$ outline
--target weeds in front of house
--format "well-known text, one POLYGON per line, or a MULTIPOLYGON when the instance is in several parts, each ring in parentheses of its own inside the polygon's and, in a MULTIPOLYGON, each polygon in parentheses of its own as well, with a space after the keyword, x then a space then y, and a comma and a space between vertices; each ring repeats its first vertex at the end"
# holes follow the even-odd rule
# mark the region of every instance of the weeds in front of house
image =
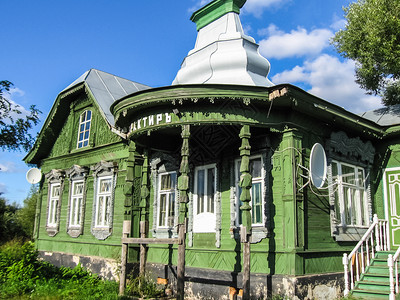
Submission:
POLYGON ((0 247, 0 299, 106 299, 123 299, 123 297, 118 297, 118 282, 106 281, 84 269, 80 264, 73 269, 62 267, 58 268, 44 261, 38 260, 38 254, 32 242, 23 243, 17 240, 9 242, 0 247))
POLYGON ((164 285, 160 285, 153 281, 149 274, 141 275, 135 277, 131 275, 128 281, 126 288, 126 295, 131 296, 139 297, 144 299, 164 297, 165 296, 164 291, 164 285))

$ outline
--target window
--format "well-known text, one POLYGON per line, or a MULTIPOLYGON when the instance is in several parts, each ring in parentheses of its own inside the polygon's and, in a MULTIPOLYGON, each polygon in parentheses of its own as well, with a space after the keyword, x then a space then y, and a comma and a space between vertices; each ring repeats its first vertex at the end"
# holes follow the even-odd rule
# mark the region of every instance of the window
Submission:
POLYGON ((215 205, 216 183, 216 168, 214 164, 212 165, 208 165, 195 168, 195 175, 194 198, 193 196, 194 204, 193 208, 194 212, 194 219, 193 232, 215 232, 216 219, 215 212, 215 205))
POLYGON ((109 227, 111 218, 111 208, 112 186, 112 176, 107 176, 105 177, 99 177, 97 185, 96 206, 95 217, 95 227, 109 227))
POLYGON ((335 192, 335 216, 337 221, 342 227, 351 226, 369 226, 368 208, 364 169, 363 168, 348 164, 333 160, 331 165, 332 171, 332 181, 338 185, 335 192))
POLYGON ((84 191, 84 181, 73 181, 72 184, 71 195, 70 210, 70 214, 69 225, 73 227, 77 227, 81 226, 82 217, 83 209, 82 210, 84 191))
POLYGON ((60 222, 60 218, 62 202, 62 198, 64 183, 65 172, 62 170, 54 169, 49 172, 45 174, 46 179, 48 183, 47 204, 47 209, 46 230, 48 235, 52 237, 58 234, 59 230, 60 222))
MULTIPOLYGON (((252 225, 257 226, 264 225, 264 203, 263 199, 264 191, 264 175, 263 162, 261 156, 251 157, 249 165, 250 167, 250 173, 252 176, 251 201, 250 203, 251 207, 252 225)), ((242 212, 239 208, 244 204, 240 201, 241 189, 239 183, 241 174, 240 169, 241 160, 240 159, 236 161, 236 174, 237 198, 237 213, 238 217, 237 220, 238 224, 242 224, 242 212)))
POLYGON ((172 172, 168 173, 159 174, 159 181, 158 183, 159 187, 158 200, 159 205, 158 210, 158 228, 170 228, 174 226, 175 209, 176 181, 176 172, 172 172))
POLYGON ((48 206, 48 217, 47 226, 50 227, 56 227, 58 224, 58 214, 59 202, 61 194, 60 192, 61 190, 61 185, 58 183, 54 184, 51 184, 50 187, 49 208, 48 206))
POLYGON ((80 148, 88 146, 89 142, 90 131, 92 112, 89 110, 84 111, 80 116, 79 127, 78 135, 77 148, 80 148))

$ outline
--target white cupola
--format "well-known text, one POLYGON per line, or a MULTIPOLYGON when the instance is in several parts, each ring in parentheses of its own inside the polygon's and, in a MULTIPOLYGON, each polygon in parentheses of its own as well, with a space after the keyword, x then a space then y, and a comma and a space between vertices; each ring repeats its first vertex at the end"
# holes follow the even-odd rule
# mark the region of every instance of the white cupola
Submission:
POLYGON ((246 0, 215 0, 192 14, 191 20, 196 23, 198 33, 195 48, 190 51, 184 60, 181 66, 172 85, 185 84, 231 84, 269 87, 274 84, 267 78, 270 68, 270 64, 268 60, 261 55, 258 50, 259 46, 252 37, 245 35, 239 17, 240 9, 245 4, 246 0))

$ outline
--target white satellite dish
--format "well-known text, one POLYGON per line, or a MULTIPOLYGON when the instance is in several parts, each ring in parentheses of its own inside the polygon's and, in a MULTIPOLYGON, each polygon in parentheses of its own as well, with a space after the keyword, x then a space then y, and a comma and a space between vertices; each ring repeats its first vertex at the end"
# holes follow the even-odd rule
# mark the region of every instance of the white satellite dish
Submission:
POLYGON ((324 184, 326 179, 327 171, 327 164, 326 155, 324 149, 321 144, 317 143, 315 143, 312 148, 311 150, 309 168, 309 176, 313 185, 317 188, 321 188, 324 184))
POLYGON ((36 183, 40 182, 40 181, 42 177, 41 171, 37 168, 31 168, 31 169, 27 171, 26 176, 27 181, 32 184, 36 184, 36 183))

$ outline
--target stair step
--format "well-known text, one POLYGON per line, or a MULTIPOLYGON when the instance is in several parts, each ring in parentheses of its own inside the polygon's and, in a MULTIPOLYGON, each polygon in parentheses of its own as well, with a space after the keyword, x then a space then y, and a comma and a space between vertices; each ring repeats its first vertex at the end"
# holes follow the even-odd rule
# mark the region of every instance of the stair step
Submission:
POLYGON ((381 259, 385 259, 387 260, 389 254, 390 254, 394 255, 395 253, 395 251, 380 251, 375 254, 375 258, 381 259))
POLYGON ((372 274, 383 274, 389 276, 389 270, 388 266, 368 266, 366 269, 365 273, 372 274))
POLYGON ((380 282, 364 281, 359 281, 358 283, 357 281, 355 288, 357 289, 368 290, 373 292, 376 291, 380 291, 389 293, 390 292, 390 288, 389 283, 380 282))
POLYGON ((387 259, 375 258, 373 259, 372 260, 370 265, 375 266, 387 266, 385 267, 389 266, 387 264, 387 259))
POLYGON ((354 297, 356 298, 367 299, 383 299, 387 300, 389 295, 389 293, 378 291, 374 291, 358 289, 353 289, 350 294, 354 297))
POLYGON ((361 275, 360 280, 360 281, 377 282, 389 283, 389 276, 387 275, 381 274, 377 274, 365 273, 361 275))

